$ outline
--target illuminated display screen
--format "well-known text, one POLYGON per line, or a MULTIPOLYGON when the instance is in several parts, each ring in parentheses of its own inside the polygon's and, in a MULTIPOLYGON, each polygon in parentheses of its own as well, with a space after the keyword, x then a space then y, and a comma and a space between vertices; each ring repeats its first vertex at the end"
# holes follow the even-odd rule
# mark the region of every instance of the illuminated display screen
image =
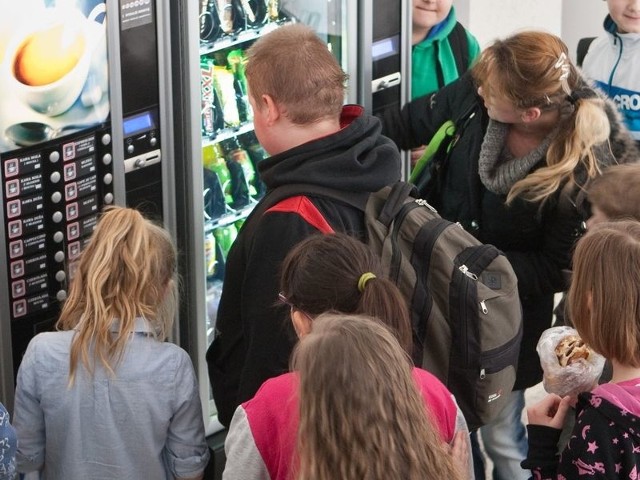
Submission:
POLYGON ((146 131, 151 129, 155 127, 152 116, 150 112, 146 112, 124 119, 123 126, 124 134, 128 136, 142 131, 146 131))
POLYGON ((380 59, 386 58, 395 54, 399 53, 399 37, 398 35, 390 37, 377 41, 372 44, 372 57, 373 61, 382 60, 380 59))

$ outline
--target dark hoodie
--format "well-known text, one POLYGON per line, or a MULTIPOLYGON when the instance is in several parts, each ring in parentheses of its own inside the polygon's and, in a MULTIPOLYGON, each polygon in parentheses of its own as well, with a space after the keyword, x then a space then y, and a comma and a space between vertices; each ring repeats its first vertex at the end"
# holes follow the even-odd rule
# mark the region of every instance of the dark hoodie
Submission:
MULTIPOLYGON (((364 220, 362 211, 338 201, 317 195, 296 198, 298 207, 284 211, 269 210, 263 215, 258 205, 241 230, 228 255, 223 288, 216 325, 216 335, 206 355, 211 383, 220 422, 228 426, 236 407, 253 396, 264 381, 288 371, 289 357, 296 339, 287 308, 277 303, 281 262, 292 247, 308 236, 322 231, 303 218, 302 211, 310 200, 334 230, 349 233, 360 238, 364 236, 364 220)), ((289 184, 310 184, 351 192, 373 192, 400 179, 400 154, 394 143, 380 134, 381 127, 377 118, 363 115, 363 108, 356 106, 345 106, 341 120, 342 129, 334 134, 306 143, 262 161, 258 167, 260 176, 267 188, 267 194, 277 187, 289 184)))
POLYGON ((527 459, 521 463, 523 468, 532 470, 535 479, 569 479, 585 477, 603 479, 629 479, 640 478, 640 379, 613 384, 604 384, 596 388, 593 392, 580 394, 576 412, 576 422, 568 444, 559 457, 556 453, 556 447, 561 431, 548 427, 528 425, 529 451, 527 459))

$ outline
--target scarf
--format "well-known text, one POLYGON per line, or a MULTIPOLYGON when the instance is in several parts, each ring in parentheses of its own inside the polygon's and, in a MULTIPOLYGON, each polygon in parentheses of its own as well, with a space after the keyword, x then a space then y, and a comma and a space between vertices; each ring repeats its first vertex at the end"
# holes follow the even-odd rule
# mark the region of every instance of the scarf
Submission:
POLYGON ((536 148, 523 157, 517 158, 506 148, 506 141, 509 125, 490 119, 488 125, 481 148, 479 160, 479 176, 484 186, 490 191, 496 194, 506 195, 516 182, 526 177, 532 168, 543 159, 555 132, 551 132, 536 148))

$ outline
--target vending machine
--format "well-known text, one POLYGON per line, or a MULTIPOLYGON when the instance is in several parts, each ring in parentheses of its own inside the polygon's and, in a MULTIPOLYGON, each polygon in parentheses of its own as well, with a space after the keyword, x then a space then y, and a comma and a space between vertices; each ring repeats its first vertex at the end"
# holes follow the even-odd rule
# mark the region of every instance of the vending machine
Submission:
POLYGON ((2 190, 2 206, 0 213, 0 399, 11 411, 17 370, 28 342, 37 333, 53 329, 74 272, 74 262, 86 244, 104 207, 115 204, 132 206, 165 223, 171 215, 168 206, 173 201, 170 163, 163 156, 164 151, 171 152, 171 133, 167 129, 171 106, 168 81, 161 75, 170 52, 168 42, 165 51, 158 37, 169 17, 150 0, 0 0, 0 174, 2 190))
POLYGON ((200 381, 201 393, 208 435, 222 428, 216 419, 216 408, 211 395, 204 354, 213 338, 227 254, 245 219, 266 191, 257 174, 257 166, 266 156, 253 131, 252 114, 248 101, 244 71, 247 50, 257 39, 271 31, 291 23, 303 23, 312 26, 338 59, 349 79, 345 103, 360 103, 372 114, 393 102, 400 103, 404 93, 403 70, 411 56, 402 46, 409 45, 408 6, 399 0, 203 0, 196 2, 181 0, 172 3, 172 18, 182 20, 172 24, 174 63, 174 135, 181 140, 176 143, 176 170, 177 226, 179 249, 182 255, 181 273, 183 300, 180 316, 180 344, 190 352, 200 381))

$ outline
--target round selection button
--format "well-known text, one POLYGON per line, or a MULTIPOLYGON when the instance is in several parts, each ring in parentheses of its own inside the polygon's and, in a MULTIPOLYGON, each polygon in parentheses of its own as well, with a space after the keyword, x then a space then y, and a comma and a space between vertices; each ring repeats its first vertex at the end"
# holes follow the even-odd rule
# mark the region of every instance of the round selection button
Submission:
POLYGON ((56 262, 61 263, 65 260, 65 255, 63 251, 59 251, 55 253, 54 258, 56 262))
POLYGON ((67 292, 64 290, 59 290, 56 295, 56 297, 58 301, 62 301, 66 300, 67 296, 67 292))
POLYGON ((50 179, 53 184, 54 182, 54 184, 59 182, 61 178, 61 176, 60 172, 54 172, 50 175, 50 179))
POLYGON ((51 201, 54 203, 58 203, 62 200, 62 196, 61 192, 54 192, 51 196, 51 201))
POLYGON ((107 133, 108 134, 104 134, 101 138, 101 141, 104 146, 109 145, 111 142, 111 135, 107 133))
POLYGON ((64 217, 62 213, 63 212, 57 211, 52 215, 52 220, 56 223, 60 223, 64 218, 64 217))
POLYGON ((107 193, 104 197, 104 203, 109 205, 113 203, 114 199, 114 197, 112 193, 107 193))
POLYGON ((106 153, 102 158, 102 161, 104 165, 110 165, 112 161, 112 156, 110 153, 106 153))
POLYGON ((65 281, 66 277, 66 274, 64 270, 61 270, 56 273, 55 278, 58 282, 62 282, 65 281))
POLYGON ((63 232, 59 231, 57 232, 55 232, 53 236, 53 239, 55 243, 60 243, 64 240, 64 236, 63 232))
POLYGON ((49 157, 49 161, 52 163, 57 163, 60 159, 60 154, 58 151, 54 151, 50 153, 49 157))

